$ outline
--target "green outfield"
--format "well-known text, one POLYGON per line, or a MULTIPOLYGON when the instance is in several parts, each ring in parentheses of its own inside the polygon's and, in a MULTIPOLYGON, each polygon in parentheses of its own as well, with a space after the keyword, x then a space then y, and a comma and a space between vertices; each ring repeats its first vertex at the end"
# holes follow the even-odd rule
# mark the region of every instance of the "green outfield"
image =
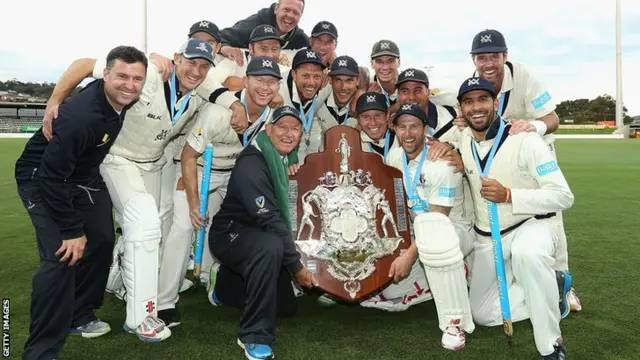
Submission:
MULTIPOLYGON (((640 255, 640 226, 638 215, 640 208, 640 140, 557 140, 557 149, 560 164, 575 195, 575 205, 564 214, 569 244, 570 264, 575 280, 575 288, 583 303, 583 312, 570 314, 561 324, 570 360, 640 359, 640 341, 636 338, 640 323, 638 296, 640 289, 638 259, 640 255)), ((416 306, 403 313, 391 313, 355 307, 320 308, 312 297, 301 298, 297 317, 279 320, 277 338, 274 348, 277 359, 297 360, 310 359, 423 359, 518 360, 537 359, 530 322, 514 323, 514 345, 508 346, 500 328, 479 328, 468 338, 466 348, 460 352, 450 352, 441 348, 434 303, 430 302, 416 306)), ((242 359, 243 355, 235 342, 239 311, 227 308, 213 308, 202 291, 182 294, 179 308, 183 313, 182 325, 174 329, 172 337, 160 344, 146 344, 123 332, 124 307, 122 302, 107 293, 104 308, 97 314, 112 325, 112 332, 104 337, 93 339, 69 338, 60 359, 124 359, 128 360, 165 359, 242 359)), ((0 223, 2 227, 2 244, 0 248, 0 296, 11 300, 10 328, 12 359, 21 359, 23 345, 28 333, 31 277, 39 264, 32 226, 17 195, 13 177, 14 163, 26 140, 1 139, 0 144, 0 223)))

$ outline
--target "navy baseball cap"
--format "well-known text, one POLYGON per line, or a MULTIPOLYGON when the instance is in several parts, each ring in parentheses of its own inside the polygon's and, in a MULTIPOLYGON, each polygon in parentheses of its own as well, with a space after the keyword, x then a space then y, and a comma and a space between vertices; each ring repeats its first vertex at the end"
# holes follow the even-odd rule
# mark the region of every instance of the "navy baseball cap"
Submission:
POLYGON ((188 59, 193 59, 200 58, 204 59, 208 61, 212 64, 214 64, 213 55, 213 48, 210 44, 205 41, 191 38, 182 45, 178 51, 179 54, 188 59))
POLYGON ((478 90, 483 90, 489 92, 494 99, 496 98, 497 94, 494 89, 493 85, 487 80, 479 77, 472 77, 464 81, 460 87, 457 98, 458 102, 460 103, 462 96, 467 93, 471 91, 478 90))
POLYGON ((189 37, 198 32, 204 32, 211 35, 219 42, 221 41, 220 32, 219 34, 219 29, 213 22, 204 20, 194 23, 191 27, 187 37, 189 37))
POLYGON ((281 72, 278 63, 274 61, 271 57, 258 56, 256 57, 252 57, 247 66, 246 75, 251 76, 263 76, 263 75, 275 77, 282 80, 281 72))
POLYGON ((386 113, 388 109, 385 96, 383 94, 376 92, 366 92, 359 97, 356 103, 356 114, 359 115, 363 112, 371 110, 377 110, 382 111, 386 113))
POLYGON ((504 52, 508 50, 504 36, 500 32, 496 30, 491 29, 487 29, 478 33, 474 38, 472 44, 471 54, 490 53, 500 53, 504 52))
POLYGON ((276 30, 274 26, 270 25, 259 25, 251 32, 249 40, 250 43, 254 43, 265 40, 271 39, 278 40, 281 44, 285 41, 278 35, 276 30))
POLYGON ((399 87, 400 84, 411 81, 414 82, 419 82, 425 84, 426 87, 429 88, 429 80, 427 75, 424 71, 414 68, 410 68, 403 71, 399 74, 397 84, 396 82, 396 87, 399 87))
POLYGON ((423 109, 421 109, 419 105, 414 103, 406 104, 401 106, 395 114, 393 119, 393 123, 396 124, 399 117, 406 114, 414 116, 421 120, 423 124, 427 124, 427 116, 423 109))
POLYGON ((301 65, 306 63, 310 63, 320 65, 324 70, 327 66, 323 63, 321 55, 317 52, 310 49, 300 49, 295 55, 292 62, 292 69, 296 69, 301 65))
POLYGON ((337 40, 338 36, 338 32, 337 29, 333 23, 326 21, 322 21, 317 24, 316 24, 312 30, 311 36, 314 37, 318 37, 322 35, 329 35, 335 39, 337 40))
POLYGON ((327 75, 332 76, 337 75, 358 76, 359 74, 359 68, 357 62, 352 57, 348 56, 339 56, 332 62, 329 74, 327 75))
POLYGON ((373 44, 370 58, 372 59, 385 55, 400 58, 400 51, 398 45, 394 42, 390 40, 381 40, 373 44))
POLYGON ((296 118, 301 124, 303 123, 301 118, 300 113, 295 107, 287 105, 281 107, 274 110, 273 113, 272 117, 271 124, 275 123, 279 120, 285 116, 292 116, 296 118))

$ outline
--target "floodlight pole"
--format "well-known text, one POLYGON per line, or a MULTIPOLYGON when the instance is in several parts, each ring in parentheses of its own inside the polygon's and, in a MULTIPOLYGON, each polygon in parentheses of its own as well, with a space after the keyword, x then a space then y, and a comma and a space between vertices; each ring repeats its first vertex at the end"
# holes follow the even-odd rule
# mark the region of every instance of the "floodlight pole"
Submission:
POLYGON ((622 82, 622 64, 621 23, 621 0, 616 0, 616 129, 622 129, 623 125, 623 105, 622 82))
POLYGON ((147 0, 142 0, 143 8, 142 32, 142 50, 146 55, 148 50, 147 45, 147 0))

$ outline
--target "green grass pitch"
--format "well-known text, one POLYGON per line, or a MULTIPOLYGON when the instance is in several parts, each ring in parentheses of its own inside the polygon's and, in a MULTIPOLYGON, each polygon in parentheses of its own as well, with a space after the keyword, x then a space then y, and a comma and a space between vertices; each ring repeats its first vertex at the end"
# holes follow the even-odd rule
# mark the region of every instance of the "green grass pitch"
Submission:
MULTIPOLYGON (((564 216, 569 245, 570 265, 575 281, 575 288, 583 303, 583 312, 570 314, 561 324, 570 359, 640 359, 640 347, 636 332, 640 329, 640 315, 637 302, 640 286, 638 267, 640 254, 639 228, 640 194, 640 140, 558 140, 556 144, 560 164, 575 195, 575 204, 564 216)), ((467 338, 466 348, 459 353, 441 349, 435 309, 433 301, 415 306, 403 313, 389 313, 377 310, 343 306, 321 309, 311 297, 299 298, 299 313, 295 318, 279 319, 274 351, 278 359, 472 359, 537 359, 530 322, 526 321, 514 324, 514 345, 509 347, 500 328, 479 328, 467 338)), ((227 308, 214 308, 206 300, 204 291, 182 294, 179 307, 182 313, 182 325, 174 329, 172 337, 160 344, 146 344, 122 330, 124 307, 122 302, 108 293, 98 316, 112 325, 112 332, 104 337, 93 339, 69 338, 59 359, 242 359, 243 355, 235 342, 239 310, 227 308)), ((38 260, 33 228, 17 195, 13 175, 14 164, 26 140, 2 139, 0 143, 0 216, 1 231, 0 262, 0 297, 11 299, 11 359, 21 359, 23 345, 28 333, 31 278, 38 265, 38 260)))

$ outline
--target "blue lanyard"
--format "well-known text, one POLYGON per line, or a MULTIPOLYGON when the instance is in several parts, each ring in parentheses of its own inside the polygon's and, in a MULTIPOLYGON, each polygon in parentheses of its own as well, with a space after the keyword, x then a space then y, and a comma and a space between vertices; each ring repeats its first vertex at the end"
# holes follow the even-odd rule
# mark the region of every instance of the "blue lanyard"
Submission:
POLYGON ((175 112, 175 108, 177 101, 177 97, 176 92, 177 94, 176 83, 176 67, 174 63, 174 70, 171 77, 170 84, 170 102, 171 108, 170 108, 172 123, 172 127, 176 123, 183 113, 189 101, 191 94, 193 90, 189 90, 183 97, 185 99, 179 109, 177 113, 175 112))
MULTIPOLYGON (((246 147, 253 138, 259 131, 266 117, 269 112, 269 108, 267 105, 259 119, 257 124, 251 133, 252 135, 250 140, 249 135, 249 128, 243 134, 243 147, 246 147)), ((248 117, 248 110, 245 96, 245 92, 242 92, 241 97, 241 101, 247 112, 248 117)))
MULTIPOLYGON (((489 218, 490 222, 491 237, 493 243, 496 266, 496 275, 499 282, 500 299, 502 315, 503 319, 511 319, 510 305, 508 296, 503 296, 501 291, 507 291, 506 273, 503 261, 504 257, 503 252, 498 213, 497 204, 491 201, 488 201, 489 218)), ((500 127, 489 154, 484 169, 481 166, 475 144, 471 142, 472 151, 480 176, 486 177, 488 173, 505 128, 504 121, 498 119, 500 122, 500 127)))
POLYGON ((402 153, 404 180, 407 191, 408 196, 410 201, 415 202, 419 202, 412 204, 410 208, 414 211, 421 211, 428 212, 429 208, 428 204, 417 194, 417 185, 420 179, 422 168, 428 152, 428 148, 425 143, 423 150, 420 160, 415 172, 413 181, 411 181, 410 174, 408 167, 408 160, 406 156, 406 153, 403 149, 402 153))
POLYGON ((390 97, 388 93, 382 86, 378 81, 378 83, 382 91, 382 93, 385 97, 386 103, 388 108, 389 107, 391 106, 390 97))
MULTIPOLYGON (((390 141, 390 135, 391 135, 389 130, 387 130, 385 134, 385 141, 383 157, 385 165, 387 161, 387 156, 389 151, 390 141)), ((370 150, 371 152, 375 152, 370 142, 369 144, 370 150)), ((405 157, 406 159, 406 154, 405 157)))
POLYGON ((494 140, 494 142, 488 156, 484 169, 482 168, 480 163, 479 158, 476 147, 472 140, 471 146, 473 155, 475 161, 479 172, 481 177, 486 177, 489 171, 489 169, 497 151, 498 146, 505 129, 504 121, 500 118, 495 121, 500 121, 499 128, 498 132, 494 140))
POLYGON ((501 118, 502 117, 504 110, 504 98, 506 93, 500 93, 500 96, 498 110, 498 114, 501 118))
POLYGON ((306 133, 310 133, 312 127, 312 123, 314 118, 316 105, 317 96, 314 96, 311 107, 309 112, 310 116, 308 118, 306 115, 303 108, 302 104, 300 104, 300 116, 306 133))

